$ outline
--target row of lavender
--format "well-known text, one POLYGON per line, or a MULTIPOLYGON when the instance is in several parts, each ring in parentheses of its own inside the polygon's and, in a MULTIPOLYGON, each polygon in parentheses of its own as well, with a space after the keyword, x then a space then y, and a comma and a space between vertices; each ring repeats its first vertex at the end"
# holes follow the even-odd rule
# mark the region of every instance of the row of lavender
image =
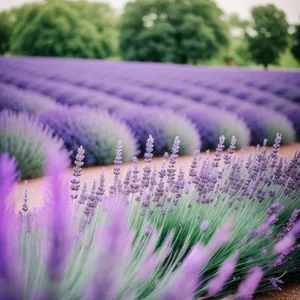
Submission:
MULTIPOLYGON (((162 91, 169 93, 202 103, 222 108, 233 112, 250 124, 250 129, 253 122, 258 122, 251 119, 254 114, 259 118, 265 118, 268 114, 268 110, 279 112, 287 117, 292 123, 299 136, 300 130, 300 106, 296 103, 285 101, 289 99, 288 92, 283 96, 276 95, 270 91, 263 91, 259 89, 260 86, 261 76, 266 76, 263 72, 232 69, 199 68, 171 65, 148 64, 130 63, 100 62, 100 65, 93 64, 84 69, 82 64, 75 64, 67 68, 65 72, 61 72, 59 67, 54 63, 50 71, 38 73, 51 79, 67 81, 74 84, 90 86, 98 90, 107 89, 110 93, 115 93, 116 84, 121 84, 126 85, 115 94, 121 97, 129 93, 131 97, 136 91, 129 90, 129 84, 133 87, 139 86, 145 88, 162 91), (247 78, 257 77, 252 86, 247 86, 247 78), (258 113, 256 104, 260 106, 260 110, 258 113)), ((294 95, 292 98, 296 101, 300 99, 300 88, 297 87, 297 77, 299 79, 300 73, 296 73, 268 72, 267 76, 275 87, 285 86, 288 91, 294 95), (285 79, 296 83, 292 84, 285 83, 285 79)), ((254 145, 258 141, 253 141, 254 145)), ((271 116, 275 119, 275 115, 271 116)))
POLYGON ((124 161, 129 160, 133 156, 144 150, 145 136, 151 133, 156 141, 155 154, 160 155, 171 149, 172 141, 177 134, 182 136, 181 154, 190 154, 202 145, 202 149, 214 149, 218 136, 225 135, 229 141, 231 136, 236 136, 238 142, 236 146, 241 149, 250 143, 256 145, 266 137, 270 141, 275 137, 277 132, 281 132, 283 136, 282 143, 287 145, 295 140, 295 130, 300 133, 299 106, 280 98, 280 103, 273 109, 266 105, 259 107, 249 101, 241 101, 237 98, 196 84, 188 74, 196 71, 182 66, 164 66, 152 64, 119 63, 103 61, 16 58, 0 59, 0 110, 11 110, 3 112, 0 124, 1 144, 1 152, 6 151, 14 154, 24 167, 37 164, 36 168, 30 168, 30 172, 26 170, 22 173, 22 178, 41 176, 45 163, 45 153, 51 143, 55 150, 65 148, 72 153, 73 160, 77 149, 81 144, 86 148, 86 165, 105 164, 112 162, 114 146, 119 139, 126 139, 124 146, 124 161), (33 163, 32 144, 36 145, 35 152, 39 153, 40 163, 33 163), (281 114, 275 112, 279 104, 289 113, 281 114), (29 146, 24 148, 22 142, 29 146), (17 116, 10 111, 18 112, 17 116), (24 126, 24 122, 32 124, 24 126), (40 132, 30 134, 26 132, 40 132))
MULTIPOLYGON (((299 136, 300 130, 300 106, 283 98, 267 92, 260 91, 242 84, 236 84, 236 74, 238 70, 222 69, 218 70, 209 68, 198 68, 170 65, 110 62, 106 61, 58 60, 43 60, 25 61, 21 68, 17 61, 14 66, 18 70, 25 71, 36 76, 43 76, 53 81, 64 82, 110 94, 132 102, 148 105, 162 105, 182 113, 195 112, 195 102, 198 108, 204 108, 203 104, 220 108, 230 111, 245 121, 252 131, 252 144, 257 144, 265 137, 270 138, 270 128, 275 127, 281 130, 281 126, 286 130, 282 132, 287 140, 282 143, 291 143, 292 137, 285 118, 282 118, 282 113, 292 123, 299 136), (231 78, 231 87, 222 91, 221 87, 231 78), (46 68, 41 69, 41 62, 45 64, 46 68), (201 80, 209 83, 200 85, 201 80), (259 111, 257 105, 260 105, 259 111)), ((297 78, 297 73, 290 73, 286 72, 285 76, 289 78, 293 76, 297 78)), ((240 77, 252 72, 240 70, 240 77)), ((196 122, 198 118, 194 117, 192 121, 196 122)), ((270 77, 274 77, 270 71, 270 77)))

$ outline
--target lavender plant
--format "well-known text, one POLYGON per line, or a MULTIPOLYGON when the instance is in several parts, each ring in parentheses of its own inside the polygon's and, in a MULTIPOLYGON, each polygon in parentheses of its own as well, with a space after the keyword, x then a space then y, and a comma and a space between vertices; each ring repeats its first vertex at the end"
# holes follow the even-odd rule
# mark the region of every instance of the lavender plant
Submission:
POLYGON ((0 186, 2 191, 0 205, 0 241, 2 246, 0 250, 0 296, 21 299, 188 299, 203 297, 218 299, 230 294, 236 299, 251 299, 254 293, 271 289, 281 289, 285 273, 296 272, 299 267, 300 247, 297 241, 300 233, 299 206, 300 180, 300 152, 296 152, 293 159, 289 161, 278 155, 281 140, 281 136, 277 135, 272 151, 268 152, 265 146, 267 141, 247 157, 234 155, 236 140, 233 136, 229 149, 225 150, 225 140, 222 135, 213 158, 195 152, 187 173, 181 168, 177 168, 180 139, 176 136, 170 154, 165 154, 160 168, 151 165, 155 142, 151 135, 147 140, 144 157, 145 165, 140 171, 137 158, 133 158, 133 165, 126 173, 123 182, 120 177, 123 152, 122 141, 118 142, 114 161, 113 180, 108 189, 105 183, 105 173, 101 171, 99 181, 94 180, 90 190, 80 182, 85 152, 80 146, 75 159, 74 175, 70 180, 70 191, 64 184, 61 173, 66 165, 63 157, 49 153, 47 172, 50 176, 51 192, 45 206, 39 210, 31 208, 25 192, 24 203, 18 217, 4 208, 16 177, 13 162, 7 155, 0 156, 0 186), (14 231, 14 236, 3 229, 8 227, 14 231))
POLYGON ((0 153, 8 152, 10 155, 14 156, 17 162, 20 173, 20 179, 32 178, 42 176, 45 172, 47 151, 51 151, 54 153, 62 152, 62 155, 69 155, 64 147, 63 141, 56 136, 53 131, 39 123, 36 118, 25 113, 16 113, 9 110, 2 110, 0 113, 0 153))
POLYGON ((132 129, 135 134, 141 149, 144 153, 147 136, 151 133, 156 142, 155 155, 162 155, 166 152, 171 150, 174 138, 178 135, 183 136, 181 144, 180 154, 186 155, 191 154, 197 149, 201 148, 201 138, 195 126, 186 118, 169 110, 162 111, 157 108, 149 108, 143 109, 139 108, 134 110, 133 109, 125 110, 117 115, 132 129))
POLYGON ((130 129, 123 122, 103 111, 82 106, 75 106, 69 108, 65 107, 55 110, 48 111, 40 115, 39 120, 51 128, 58 136, 62 138, 66 147, 71 153, 72 160, 75 159, 77 148, 81 145, 85 148, 86 165, 109 164, 113 159, 115 146, 118 140, 122 138, 124 139, 123 151, 124 161, 130 160, 132 156, 136 154, 137 150, 136 141, 130 129))

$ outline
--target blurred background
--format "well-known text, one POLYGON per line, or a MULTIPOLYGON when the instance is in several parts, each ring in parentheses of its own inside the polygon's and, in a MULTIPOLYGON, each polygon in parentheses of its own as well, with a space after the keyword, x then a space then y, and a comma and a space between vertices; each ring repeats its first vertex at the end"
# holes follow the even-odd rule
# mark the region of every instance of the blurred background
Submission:
POLYGON ((55 0, 41 1, 13 0, 0 0, 0 54, 6 56, 15 55, 94 58, 135 61, 145 61, 205 65, 220 65, 274 68, 300 68, 300 1, 295 0, 138 0, 129 2, 125 0, 87 1, 73 1, 55 0))

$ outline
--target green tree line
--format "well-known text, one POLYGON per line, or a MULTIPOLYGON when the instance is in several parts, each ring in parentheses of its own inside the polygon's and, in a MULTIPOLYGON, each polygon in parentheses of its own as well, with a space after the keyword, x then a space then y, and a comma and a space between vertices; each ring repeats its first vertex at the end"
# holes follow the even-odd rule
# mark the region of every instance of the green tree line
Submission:
POLYGON ((221 63, 244 65, 258 64, 267 68, 271 64, 278 64, 284 54, 289 52, 300 64, 300 25, 291 26, 287 21, 284 12, 272 5, 258 6, 251 9, 251 20, 241 20, 238 15, 225 16, 222 11, 213 0, 136 0, 127 4, 122 15, 118 15, 108 4, 96 2, 57 0, 48 0, 41 3, 30 3, 0 14, 0 54, 9 53, 13 55, 101 58, 119 57, 124 60, 180 63, 185 64, 221 63))

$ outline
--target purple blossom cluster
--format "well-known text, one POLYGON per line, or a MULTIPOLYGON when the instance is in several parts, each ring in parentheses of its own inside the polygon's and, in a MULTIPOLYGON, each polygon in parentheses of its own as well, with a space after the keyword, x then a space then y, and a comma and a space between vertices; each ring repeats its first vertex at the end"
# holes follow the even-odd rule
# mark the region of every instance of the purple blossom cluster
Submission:
POLYGON ((47 194, 46 205, 39 209, 32 209, 26 188, 23 205, 18 215, 6 207, 17 176, 15 160, 5 154, 0 156, 0 186, 1 190, 0 213, 0 299, 54 299, 69 298, 106 299, 190 299, 202 297, 222 298, 226 295, 234 295, 234 299, 251 299, 255 292, 281 288, 284 275, 298 270, 300 253, 299 237, 300 229, 299 211, 300 175, 300 154, 297 150, 292 160, 281 159, 278 154, 281 138, 278 134, 271 152, 267 152, 265 140, 263 146, 245 158, 234 155, 236 138, 231 139, 230 146, 226 151, 224 135, 220 137, 214 158, 203 157, 196 151, 187 173, 178 166, 178 154, 182 143, 178 135, 174 140, 170 154, 165 154, 158 172, 152 161, 155 145, 153 136, 149 135, 146 142, 144 157, 145 167, 139 171, 138 159, 134 156, 132 167, 128 169, 122 182, 121 168, 124 157, 124 144, 117 140, 114 155, 113 181, 107 190, 105 173, 101 171, 99 180, 93 180, 90 190, 80 179, 87 152, 82 146, 78 148, 69 189, 64 183, 62 173, 67 165, 66 156, 48 151, 46 173, 49 177, 50 189, 47 194))

